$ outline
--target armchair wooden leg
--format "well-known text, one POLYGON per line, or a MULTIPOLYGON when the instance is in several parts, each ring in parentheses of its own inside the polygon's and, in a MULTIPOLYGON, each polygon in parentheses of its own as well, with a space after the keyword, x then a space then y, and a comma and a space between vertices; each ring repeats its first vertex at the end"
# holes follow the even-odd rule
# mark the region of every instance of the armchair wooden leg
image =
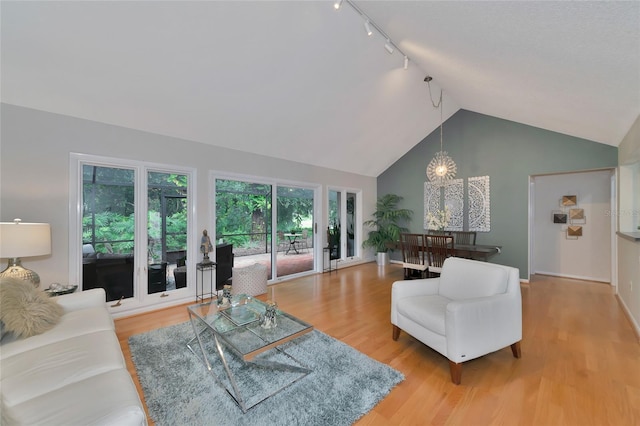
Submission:
POLYGON ((449 361, 450 373, 452 382, 457 385, 461 384, 462 363, 456 363, 450 360, 449 361))
POLYGON ((521 348, 520 341, 518 341, 510 346, 514 357, 516 358, 520 358, 521 356, 521 348))
POLYGON ((393 326, 392 337, 394 341, 397 341, 399 337, 401 329, 398 326, 394 325, 393 326))

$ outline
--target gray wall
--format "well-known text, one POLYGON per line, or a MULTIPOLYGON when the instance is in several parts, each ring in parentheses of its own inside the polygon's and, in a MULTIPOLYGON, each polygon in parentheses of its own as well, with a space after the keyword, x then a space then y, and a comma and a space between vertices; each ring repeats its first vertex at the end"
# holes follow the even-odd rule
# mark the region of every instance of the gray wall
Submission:
MULTIPOLYGON (((326 229, 327 205, 326 196, 327 186, 340 186, 363 189, 363 216, 368 217, 376 206, 376 182, 374 178, 267 157, 87 120, 5 104, 1 104, 0 185, 0 220, 10 221, 17 217, 26 222, 46 222, 52 225, 52 255, 23 259, 24 266, 37 272, 41 278, 41 285, 46 287, 53 282, 77 282, 77 278, 69 275, 69 165, 71 152, 137 160, 163 164, 191 167, 196 169, 197 235, 204 229, 212 229, 210 209, 211 203, 209 176, 210 171, 228 172, 288 181, 295 181, 321 185, 324 199, 319 229, 326 229)), ((369 252, 367 260, 373 260, 373 254, 369 252)))
MULTIPOLYGON (((494 244, 503 246, 502 253, 494 257, 491 261, 520 268, 520 277, 528 280, 528 213, 529 175, 564 172, 617 166, 618 150, 614 147, 464 110, 460 110, 444 123, 444 148, 457 164, 457 178, 463 178, 490 175, 491 217, 491 232, 478 234, 477 244, 494 244)), ((423 197, 426 166, 440 147, 439 129, 438 128, 378 177, 378 194, 395 193, 404 197, 402 207, 414 210, 414 218, 408 226, 413 232, 423 232, 423 219, 424 210, 423 197)), ((392 255, 397 258, 398 252, 392 255)))

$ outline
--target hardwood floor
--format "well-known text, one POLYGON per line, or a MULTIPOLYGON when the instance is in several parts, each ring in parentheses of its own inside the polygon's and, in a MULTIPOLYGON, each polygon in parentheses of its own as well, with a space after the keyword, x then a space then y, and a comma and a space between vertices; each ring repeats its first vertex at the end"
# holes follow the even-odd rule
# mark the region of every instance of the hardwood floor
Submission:
MULTIPOLYGON (((358 425, 640 425, 640 343, 608 284, 538 276, 522 286, 523 306, 523 327, 522 358, 514 359, 509 347, 463 364, 461 386, 451 384, 447 359, 402 331, 397 342, 393 341, 390 320, 390 298, 392 282, 403 278, 402 268, 396 264, 380 269, 373 263, 342 269, 337 273, 314 275, 271 286, 268 294, 259 298, 276 300, 280 308, 312 324, 318 329, 348 344, 373 358, 400 370, 407 378, 369 413, 358 421, 358 425)), ((116 320, 116 329, 131 373, 142 396, 127 342, 131 335, 189 320, 185 305, 116 320)))

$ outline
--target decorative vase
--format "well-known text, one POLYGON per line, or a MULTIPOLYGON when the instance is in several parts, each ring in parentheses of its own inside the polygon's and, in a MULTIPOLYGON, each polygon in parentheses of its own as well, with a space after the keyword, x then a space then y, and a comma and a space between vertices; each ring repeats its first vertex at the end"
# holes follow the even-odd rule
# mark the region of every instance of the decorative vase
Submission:
POLYGON ((386 252, 378 252, 377 255, 376 261, 378 266, 385 266, 389 264, 389 254, 386 252))

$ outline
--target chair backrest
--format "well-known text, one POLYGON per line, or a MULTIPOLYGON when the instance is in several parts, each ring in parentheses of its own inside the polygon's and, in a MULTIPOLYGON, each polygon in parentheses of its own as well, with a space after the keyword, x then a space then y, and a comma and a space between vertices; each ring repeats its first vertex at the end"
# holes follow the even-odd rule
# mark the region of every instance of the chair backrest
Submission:
POLYGON ((470 245, 476 245, 476 237, 477 233, 474 231, 452 231, 452 235, 455 241, 455 244, 470 245))
POLYGON ((403 258, 403 262, 413 264, 425 265, 425 253, 424 238, 422 234, 402 233, 400 237, 401 246, 403 258))
POLYGON ((303 239, 307 239, 308 237, 308 231, 309 230, 306 229, 302 230, 302 237, 303 239))
POLYGON ((485 262, 453 257, 446 260, 442 269, 439 286, 439 294, 453 300, 458 300, 491 296, 508 292, 509 285, 518 287, 509 291, 519 291, 519 273, 517 268, 485 262))
POLYGON ((444 236, 451 235, 451 231, 440 230, 428 229, 426 233, 428 235, 442 235, 444 236))
POLYGON ((428 234, 425 236, 428 255, 429 266, 441 268, 447 258, 453 255, 454 241, 452 236, 428 234))

